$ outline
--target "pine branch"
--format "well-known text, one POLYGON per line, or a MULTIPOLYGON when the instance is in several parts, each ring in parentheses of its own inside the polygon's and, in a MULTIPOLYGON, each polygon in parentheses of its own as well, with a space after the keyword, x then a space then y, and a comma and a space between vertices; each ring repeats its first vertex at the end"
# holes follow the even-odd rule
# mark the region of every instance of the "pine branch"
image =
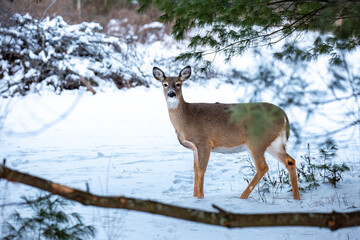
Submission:
POLYGON ((269 33, 263 34, 249 38, 236 41, 225 46, 214 51, 209 53, 205 53, 204 55, 212 54, 224 51, 226 49, 240 44, 244 42, 250 42, 258 39, 262 39, 275 36, 277 34, 285 31, 289 29, 291 29, 289 34, 285 34, 277 41, 269 43, 272 44, 282 40, 290 35, 314 16, 319 12, 327 7, 323 6, 319 8, 314 10, 313 11, 302 16, 291 23, 287 25, 284 25, 283 27, 269 33))
POLYGON ((330 213, 300 213, 246 214, 237 214, 226 211, 217 206, 213 206, 219 212, 213 212, 194 209, 175 206, 154 201, 131 198, 120 196, 111 196, 109 197, 96 195, 69 187, 37 177, 7 168, 4 160, 4 164, 0 166, 0 177, 9 181, 20 183, 40 189, 86 205, 108 208, 115 208, 132 210, 166 216, 196 222, 213 225, 222 226, 230 228, 251 227, 289 226, 307 226, 327 228, 333 230, 348 227, 360 226, 360 211, 349 212, 345 213, 334 212, 330 213))

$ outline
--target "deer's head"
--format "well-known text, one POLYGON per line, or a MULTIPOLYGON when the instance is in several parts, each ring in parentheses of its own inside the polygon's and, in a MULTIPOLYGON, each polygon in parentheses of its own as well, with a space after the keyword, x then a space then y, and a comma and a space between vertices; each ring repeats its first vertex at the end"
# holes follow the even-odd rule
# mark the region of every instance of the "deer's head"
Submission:
POLYGON ((164 73, 160 68, 154 67, 153 70, 153 75, 155 79, 162 82, 164 93, 168 105, 169 106, 167 107, 172 109, 177 108, 179 101, 183 101, 182 94, 182 82, 186 80, 190 77, 191 73, 191 68, 192 67, 188 66, 181 70, 178 77, 166 77, 164 73))

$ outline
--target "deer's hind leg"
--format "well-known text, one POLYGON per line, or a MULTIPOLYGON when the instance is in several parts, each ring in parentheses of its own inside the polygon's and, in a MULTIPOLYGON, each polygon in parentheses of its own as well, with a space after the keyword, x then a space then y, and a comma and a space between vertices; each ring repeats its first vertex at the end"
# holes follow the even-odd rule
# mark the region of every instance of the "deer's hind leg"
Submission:
POLYGON ((266 151, 276 158, 282 163, 284 164, 289 173, 292 187, 293 199, 295 199, 300 200, 300 196, 298 186, 297 176, 296 169, 296 165, 295 161, 286 151, 285 144, 280 144, 282 145, 274 146, 270 146, 268 150, 266 151))
POLYGON ((264 154, 266 150, 248 146, 249 149, 255 165, 256 167, 256 172, 253 178, 247 187, 242 194, 240 198, 242 199, 246 199, 247 198, 264 175, 265 175, 269 168, 265 160, 264 154))

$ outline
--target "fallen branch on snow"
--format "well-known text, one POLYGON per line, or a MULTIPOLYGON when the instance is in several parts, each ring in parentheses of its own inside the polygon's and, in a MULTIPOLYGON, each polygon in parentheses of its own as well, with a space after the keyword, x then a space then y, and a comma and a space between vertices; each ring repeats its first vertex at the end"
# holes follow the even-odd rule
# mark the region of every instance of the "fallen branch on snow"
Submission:
POLYGON ((115 208, 132 210, 144 212, 166 216, 196 222, 233 228, 250 227, 288 226, 306 226, 327 228, 334 230, 341 228, 359 226, 360 224, 360 211, 341 213, 337 212, 327 213, 300 213, 246 214, 237 214, 226 211, 217 206, 212 206, 220 212, 213 212, 194 209, 175 206, 154 201, 129 198, 122 196, 116 196, 108 197, 96 195, 69 187, 8 168, 4 164, 0 166, 0 177, 9 181, 21 183, 43 190, 86 205, 108 208, 115 208))

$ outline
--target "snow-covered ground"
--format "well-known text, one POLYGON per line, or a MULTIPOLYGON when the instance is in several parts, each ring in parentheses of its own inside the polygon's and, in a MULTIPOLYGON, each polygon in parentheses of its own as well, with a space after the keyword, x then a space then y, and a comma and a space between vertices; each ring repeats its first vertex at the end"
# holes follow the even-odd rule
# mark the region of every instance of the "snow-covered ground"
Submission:
MULTIPOLYGON (((213 211, 212 203, 232 212, 243 213, 352 211, 360 209, 360 147, 359 136, 341 145, 336 162, 346 162, 351 169, 336 188, 323 184, 317 189, 302 193, 300 201, 293 200, 287 189, 267 193, 263 196, 255 189, 248 200, 240 200, 239 197, 248 184, 243 178, 251 179, 253 174, 249 166, 249 155, 245 153, 225 155, 218 153, 212 153, 205 177, 205 198, 200 200, 193 197, 193 153, 178 143, 176 135, 169 119, 163 94, 158 82, 151 78, 151 70, 154 64, 162 68, 166 74, 174 74, 183 67, 168 60, 185 50, 187 43, 176 43, 167 35, 163 40, 135 46, 130 50, 138 57, 126 63, 132 68, 141 72, 146 81, 156 83, 149 88, 140 87, 126 90, 118 90, 109 83, 102 83, 94 96, 85 90, 63 91, 61 95, 57 95, 43 85, 36 93, 30 93, 24 97, 0 98, 0 159, 6 158, 9 167, 63 184, 85 190, 88 182, 91 193, 105 195, 122 195, 144 199, 150 199, 176 205, 213 211)), ((75 204, 73 209, 85 217, 86 223, 95 225, 98 231, 96 239, 280 239, 360 239, 360 227, 338 230, 334 232, 324 229, 305 227, 289 227, 228 229, 131 211, 94 208, 75 204)), ((239 102, 247 99, 246 90, 239 85, 231 85, 215 79, 207 81, 203 77, 202 85, 195 81, 184 84, 183 90, 184 98, 190 102, 239 102)), ((224 65, 221 57, 215 58, 214 67, 221 76, 231 76, 233 69, 252 72, 259 62, 265 62, 271 58, 271 53, 264 51, 262 56, 246 55, 224 65)), ((0 180, 0 204, 19 202, 21 195, 32 196, 36 192, 33 188, 0 180)), ((308 141, 312 147, 312 156, 316 155, 318 139, 309 139, 301 145, 294 145, 295 138, 290 137, 289 153, 300 163, 308 141)), ((302 126, 317 133, 322 133, 336 124, 320 114, 302 126)), ((306 73, 315 86, 324 85, 319 74, 325 72, 327 62, 310 64, 306 73)), ((304 122, 305 115, 292 107, 286 111, 291 122, 304 122)), ((341 103, 322 109, 325 113, 344 111, 353 106, 341 103)), ((280 167, 276 160, 267 155, 271 175, 276 175, 280 167)), ((6 221, 14 207, 2 207, 0 211, 0 224, 6 221)), ((74 64, 74 69, 85 72, 89 66, 74 64)), ((352 64, 358 64, 359 51, 352 55, 352 64)), ((338 135, 342 140, 347 132, 338 135)), ((196 79, 196 74, 190 78, 196 79)), ((0 225, 0 235, 3 229, 0 225)))
MULTIPOLYGON (((9 167, 63 184, 85 190, 88 182, 91 193, 105 195, 122 195, 144 199, 150 199, 181 206, 214 211, 211 204, 215 204, 229 211, 239 213, 308 212, 352 211, 360 209, 360 167, 358 141, 340 153, 338 160, 347 162, 351 170, 335 188, 325 184, 314 190, 301 194, 301 201, 293 200, 291 194, 286 190, 265 194, 265 200, 255 190, 246 201, 238 198, 247 185, 243 177, 253 177, 248 164, 249 154, 233 154, 227 155, 212 153, 205 178, 205 198, 198 200, 192 196, 193 186, 193 154, 179 144, 169 119, 163 94, 161 88, 152 86, 150 89, 141 87, 120 91, 111 87, 105 88, 94 96, 84 91, 66 91, 61 95, 50 93, 28 95, 11 99, 0 137, 1 158, 6 158, 9 167)), ((94 224, 98 232, 95 239, 272 239, 360 239, 360 227, 343 229, 332 232, 327 229, 304 227, 280 227, 229 229, 126 210, 103 209, 75 204, 73 210, 82 214, 87 224, 94 224)), ((183 88, 185 99, 191 102, 197 101, 214 102, 237 102, 242 90, 231 85, 223 84, 219 87, 213 82, 204 87, 193 82, 183 88)), ((19 195, 34 195, 34 189, 23 185, 0 181, 0 203, 20 202, 19 195)), ((303 146, 290 147, 290 153, 300 162, 305 150, 303 146)), ((278 162, 267 155, 271 175, 278 171, 278 162)), ((5 207, 0 212, 2 221, 6 221, 13 207, 5 207)), ((297 117, 289 113, 290 120, 297 117)))

